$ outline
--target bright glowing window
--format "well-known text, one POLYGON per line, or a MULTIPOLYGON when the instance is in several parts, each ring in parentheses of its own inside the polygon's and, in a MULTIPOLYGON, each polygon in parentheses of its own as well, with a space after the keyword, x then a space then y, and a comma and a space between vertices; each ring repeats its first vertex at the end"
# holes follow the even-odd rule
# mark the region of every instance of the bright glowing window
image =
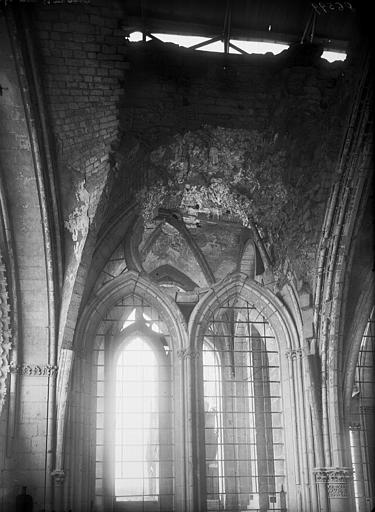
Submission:
POLYGON ((344 61, 348 55, 344 52, 330 51, 326 50, 322 53, 321 58, 326 60, 329 62, 344 61))
MULTIPOLYGON (((269 42, 259 41, 233 40, 234 39, 230 41, 236 46, 243 50, 247 53, 252 54, 262 54, 271 53, 276 55, 289 48, 289 46, 285 44, 269 42)), ((230 53, 239 53, 239 52, 230 47, 230 53)))
MULTIPOLYGON (((182 47, 189 48, 199 45, 197 51, 202 51, 220 53, 224 53, 224 41, 218 40, 209 42, 210 38, 202 36, 160 33, 153 33, 152 35, 163 42, 176 44, 182 47)), ((230 45, 229 49, 229 53, 234 54, 238 54, 243 53, 239 49, 248 54, 262 54, 271 53, 276 55, 289 48, 289 44, 266 41, 257 41, 234 39, 229 40, 238 50, 230 45)), ((344 61, 348 55, 342 51, 326 50, 322 53, 321 58, 329 62, 344 61)), ((143 40, 143 34, 139 31, 134 31, 128 37, 129 42, 138 42, 143 40)), ((146 41, 151 41, 150 37, 146 36, 146 41)))
POLYGON ((223 398, 221 372, 221 366, 219 356, 212 343, 205 340, 203 346, 203 374, 204 396, 205 441, 206 474, 207 486, 207 501, 208 505, 212 504, 225 506, 225 493, 223 439, 223 413, 222 402, 223 398), (219 495, 221 498, 221 503, 216 501, 219 495))
POLYGON ((121 351, 116 365, 115 426, 115 493, 117 501, 150 501, 158 499, 159 491, 159 405, 158 401, 159 393, 159 375, 157 359, 149 344, 140 338, 135 338, 121 351))
MULTIPOLYGON (((139 31, 134 31, 136 32, 132 32, 129 36, 129 41, 132 42, 138 42, 143 41, 143 33, 139 31)), ((149 41, 151 37, 147 36, 146 36, 146 41, 149 41)))
POLYGON ((197 48, 198 51, 202 51, 218 53, 223 53, 224 51, 224 43, 221 41, 214 41, 210 43, 201 47, 197 48))
POLYGON ((94 360, 96 368, 96 459, 95 506, 102 510, 114 504, 114 510, 173 511, 174 487, 173 452, 174 448, 171 361, 171 354, 166 327, 157 310, 140 297, 135 296, 122 299, 104 319, 97 335, 97 347, 94 352, 94 360), (117 332, 120 326, 120 334, 113 337, 100 332, 117 332))
MULTIPOLYGON (((163 42, 172 43, 186 48, 190 48, 196 45, 202 45, 196 49, 200 51, 204 51, 222 53, 224 52, 224 42, 220 40, 209 42, 210 38, 202 36, 160 33, 153 33, 152 35, 163 42), (203 44, 207 42, 209 44, 203 44)), ((231 42, 245 52, 251 54, 259 54, 272 53, 276 55, 290 46, 286 44, 272 42, 254 41, 239 40, 231 39, 230 42, 231 42)), ((138 31, 130 34, 129 39, 130 42, 137 42, 143 40, 143 33, 138 31)), ((231 47, 229 51, 231 53, 242 53, 231 47)), ((146 36, 146 41, 150 41, 150 37, 146 36)))
MULTIPOLYGON (((153 321, 151 317, 145 313, 141 313, 142 317, 145 322, 146 325, 152 330, 157 333, 161 333, 161 331, 157 323, 158 322, 153 321)), ((135 308, 134 308, 124 322, 122 330, 126 329, 128 327, 136 322, 137 309, 135 308)))
POLYGON ((159 39, 164 42, 168 42, 176 44, 180 46, 188 48, 195 45, 203 42, 208 40, 208 37, 194 36, 190 36, 174 34, 154 33, 153 35, 159 39))

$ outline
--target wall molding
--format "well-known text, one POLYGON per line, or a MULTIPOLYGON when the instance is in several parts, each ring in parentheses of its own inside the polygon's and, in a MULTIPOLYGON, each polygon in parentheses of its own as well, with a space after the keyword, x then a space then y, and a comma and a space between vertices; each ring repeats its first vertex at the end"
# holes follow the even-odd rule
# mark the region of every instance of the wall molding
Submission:
POLYGON ((10 370, 10 352, 12 348, 11 334, 11 330, 10 326, 11 322, 10 317, 10 309, 8 293, 8 287, 5 264, 3 262, 1 252, 0 254, 0 413, 5 402, 8 382, 7 381, 8 374, 10 370))
POLYGON ((58 367, 56 365, 44 364, 31 364, 23 363, 25 364, 14 365, 10 367, 11 372, 23 376, 32 376, 39 377, 37 376, 46 377, 57 376, 58 367))
POLYGON ((201 354, 200 354, 199 350, 194 350, 189 348, 185 348, 183 349, 177 350, 177 357, 180 359, 185 359, 189 358, 194 359, 199 359, 201 354))
POLYGON ((315 476, 315 480, 317 484, 325 484, 327 487, 328 496, 330 499, 341 498, 349 498, 349 483, 353 476, 353 472, 351 468, 347 467, 328 467, 326 468, 315 468, 314 471, 315 476))

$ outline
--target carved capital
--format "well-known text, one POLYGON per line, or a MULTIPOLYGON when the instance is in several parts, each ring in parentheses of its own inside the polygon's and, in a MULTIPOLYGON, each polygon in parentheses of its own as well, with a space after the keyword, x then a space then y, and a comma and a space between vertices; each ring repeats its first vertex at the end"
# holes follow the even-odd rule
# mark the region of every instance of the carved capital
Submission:
POLYGON ((187 359, 185 358, 198 359, 200 356, 200 352, 198 351, 196 351, 190 348, 184 348, 186 349, 181 349, 177 351, 177 357, 180 359, 187 359))
POLYGON ((315 480, 317 484, 327 483, 328 477, 327 472, 325 468, 318 468, 314 469, 315 480))
POLYGON ((349 426, 349 430, 352 431, 360 431, 361 429, 362 428, 360 423, 351 423, 349 426))
POLYGON ((16 365, 11 367, 11 372, 19 375, 26 376, 48 376, 46 377, 55 376, 57 373, 58 367, 53 365, 48 364, 44 365, 28 364, 22 364, 16 365))
POLYGON ((300 359, 302 356, 302 349, 300 348, 296 348, 294 349, 290 349, 285 352, 285 354, 287 358, 292 360, 296 359, 300 359))
POLYGON ((352 469, 345 467, 341 468, 332 467, 328 468, 317 468, 314 470, 315 478, 317 484, 323 484, 323 483, 327 485, 328 497, 332 499, 337 498, 347 498, 349 495, 348 482, 352 477, 352 469))
POLYGON ((375 406, 373 405, 361 405, 360 407, 360 411, 364 414, 375 414, 375 406))
POLYGON ((54 479, 56 485, 61 486, 64 484, 65 474, 64 470, 60 469, 55 469, 55 470, 51 472, 51 475, 54 479))

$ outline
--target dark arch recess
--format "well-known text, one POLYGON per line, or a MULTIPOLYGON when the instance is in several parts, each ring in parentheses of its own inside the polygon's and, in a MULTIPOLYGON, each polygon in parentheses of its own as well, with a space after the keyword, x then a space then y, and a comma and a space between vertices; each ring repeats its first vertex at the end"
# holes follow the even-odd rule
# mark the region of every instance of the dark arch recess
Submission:
POLYGON ((159 267, 153 270, 149 275, 151 279, 161 284, 175 284, 182 288, 183 290, 187 291, 191 291, 195 289, 198 285, 182 272, 170 265, 166 264, 159 267))

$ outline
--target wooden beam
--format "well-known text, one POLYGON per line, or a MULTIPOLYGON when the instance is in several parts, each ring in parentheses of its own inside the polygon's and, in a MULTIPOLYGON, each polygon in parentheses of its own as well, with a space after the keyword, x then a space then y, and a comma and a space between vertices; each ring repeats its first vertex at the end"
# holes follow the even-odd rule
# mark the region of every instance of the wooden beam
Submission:
POLYGON ((222 40, 222 36, 216 36, 212 38, 203 42, 196 44, 187 48, 191 49, 197 49, 208 45, 209 44, 222 40))
MULTIPOLYGON (((213 38, 222 33, 223 28, 218 25, 213 25, 185 22, 180 22, 163 19, 148 18, 144 20, 140 17, 130 16, 126 18, 126 23, 122 23, 122 28, 128 32, 132 30, 146 31, 150 33, 164 33, 197 36, 213 38)), ((268 30, 240 29, 231 27, 231 40, 259 41, 286 44, 300 43, 301 39, 301 34, 296 32, 295 34, 276 32, 269 32, 268 30)), ((314 40, 316 43, 321 44, 328 49, 346 51, 348 46, 348 42, 344 40, 323 38, 315 35, 314 40)))

